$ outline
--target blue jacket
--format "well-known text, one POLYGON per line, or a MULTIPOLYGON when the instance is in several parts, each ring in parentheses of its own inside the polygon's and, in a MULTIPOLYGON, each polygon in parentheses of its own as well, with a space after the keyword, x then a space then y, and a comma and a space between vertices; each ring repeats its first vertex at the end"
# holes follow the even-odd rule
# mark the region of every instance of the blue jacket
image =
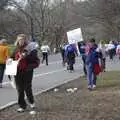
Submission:
POLYGON ((93 64, 99 64, 99 54, 96 50, 97 47, 93 46, 90 50, 88 55, 86 57, 86 62, 87 66, 89 64, 95 65, 93 64))

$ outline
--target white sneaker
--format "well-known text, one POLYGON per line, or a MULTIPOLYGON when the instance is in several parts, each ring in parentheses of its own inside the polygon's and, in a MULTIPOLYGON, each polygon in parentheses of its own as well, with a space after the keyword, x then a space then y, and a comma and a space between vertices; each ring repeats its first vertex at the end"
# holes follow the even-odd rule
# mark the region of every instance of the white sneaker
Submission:
POLYGON ((96 85, 93 85, 93 88, 96 88, 96 85))
POLYGON ((31 104, 30 105, 30 106, 33 110, 35 107, 35 103, 31 104))
POLYGON ((91 88, 91 85, 88 85, 88 89, 91 88))
POLYGON ((36 111, 30 111, 29 114, 31 115, 35 115, 36 113, 36 111))
POLYGON ((24 112, 24 109, 23 108, 19 108, 18 107, 17 112, 24 112))

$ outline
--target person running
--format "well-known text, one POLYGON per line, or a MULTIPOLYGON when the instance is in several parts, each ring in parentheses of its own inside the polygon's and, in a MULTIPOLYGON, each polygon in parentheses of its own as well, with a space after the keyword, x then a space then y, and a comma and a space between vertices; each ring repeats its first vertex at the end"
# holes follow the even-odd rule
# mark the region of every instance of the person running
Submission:
POLYGON ((81 41, 83 42, 79 42, 78 45, 79 51, 82 58, 83 64, 83 70, 86 77, 87 74, 86 65, 85 61, 86 63, 86 56, 85 52, 86 50, 86 46, 85 42, 81 41))
POLYGON ((108 48, 107 48, 110 60, 113 60, 115 48, 115 44, 114 46, 113 41, 110 41, 108 45, 108 48))
POLYGON ((94 90, 92 89, 96 88, 96 77, 97 79, 96 75, 98 75, 101 71, 99 64, 99 56, 100 56, 98 52, 96 51, 98 46, 97 45, 95 42, 95 39, 93 38, 91 39, 90 39, 89 43, 86 48, 87 48, 86 53, 86 58, 87 72, 88 85, 88 89, 90 90, 94 90))
POLYGON ((37 52, 36 45, 32 43, 32 44, 28 42, 27 37, 26 35, 22 34, 21 34, 17 36, 17 39, 15 44, 16 46, 16 48, 13 54, 12 53, 12 57, 14 60, 18 60, 17 74, 16 74, 15 78, 16 88, 18 92, 18 102, 19 108, 16 110, 19 112, 24 112, 25 108, 26 110, 27 105, 25 99, 25 93, 30 104, 30 106, 32 109, 35 108, 35 104, 32 90, 32 86, 33 72, 34 69, 39 66, 40 61, 37 55, 37 52), (33 46, 34 45, 36 46, 33 46))
POLYGON ((70 44, 66 46, 65 49, 65 53, 67 64, 68 64, 67 69, 68 70, 71 72, 75 71, 74 70, 75 58, 75 57, 77 53, 77 52, 76 48, 74 44, 70 44))
POLYGON ((42 54, 43 56, 42 61, 43 64, 44 60, 46 60, 46 65, 48 65, 48 53, 50 50, 49 46, 47 45, 42 45, 41 48, 42 54))
POLYGON ((0 88, 2 88, 2 85, 4 73, 7 59, 10 57, 10 53, 9 48, 7 44, 7 40, 3 39, 1 40, 0 41, 0 88))

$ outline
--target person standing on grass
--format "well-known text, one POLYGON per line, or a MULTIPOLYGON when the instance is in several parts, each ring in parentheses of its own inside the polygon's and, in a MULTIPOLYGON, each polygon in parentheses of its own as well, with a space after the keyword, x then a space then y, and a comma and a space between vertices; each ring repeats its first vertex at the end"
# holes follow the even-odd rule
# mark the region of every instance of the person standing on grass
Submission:
POLYGON ((35 68, 39 66, 40 61, 37 55, 37 53, 36 44, 30 43, 28 42, 27 37, 26 35, 22 34, 21 34, 17 36, 17 39, 15 44, 16 46, 16 48, 12 56, 12 57, 14 60, 18 60, 17 75, 16 73, 15 80, 16 86, 18 94, 18 101, 19 107, 17 111, 20 112, 24 112, 25 108, 26 110, 27 105, 25 99, 25 93, 30 104, 30 106, 32 109, 35 108, 34 98, 33 96, 32 87, 33 71, 35 68))
POLYGON ((96 51, 98 46, 97 45, 95 42, 95 39, 94 38, 90 39, 88 46, 90 47, 86 47, 90 49, 87 49, 86 54, 86 58, 87 72, 88 85, 88 89, 90 90, 94 90, 92 89, 96 88, 96 77, 97 79, 96 75, 100 73, 101 71, 99 64, 99 58, 100 56, 98 52, 96 51))
POLYGON ((2 88, 2 85, 4 73, 7 59, 10 57, 10 53, 9 48, 7 44, 7 40, 3 39, 1 40, 0 41, 0 88, 2 88))
POLYGON ((41 48, 42 54, 43 56, 42 61, 43 64, 44 60, 46 60, 46 65, 48 65, 48 54, 50 50, 49 46, 47 45, 42 45, 41 48))

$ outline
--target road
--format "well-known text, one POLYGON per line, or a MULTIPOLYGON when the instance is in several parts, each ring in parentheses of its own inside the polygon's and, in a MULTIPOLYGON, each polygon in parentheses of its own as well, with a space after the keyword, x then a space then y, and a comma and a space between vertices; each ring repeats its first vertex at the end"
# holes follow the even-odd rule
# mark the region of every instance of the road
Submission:
MULTIPOLYGON (((34 95, 38 94, 44 91, 57 86, 59 85, 75 79, 83 75, 82 66, 82 62, 80 58, 78 57, 77 56, 75 67, 75 72, 71 73, 68 72, 65 67, 62 66, 61 62, 61 58, 60 54, 55 55, 49 56, 49 65, 47 66, 43 64, 41 64, 39 68, 36 69, 34 73, 33 86, 34 95)), ((0 109, 12 104, 16 102, 17 98, 17 94, 15 89, 13 89, 9 83, 8 79, 5 75, 4 80, 4 86, 1 90, 0 88, 0 96, 1 94, 0 101, 0 109)), ((114 61, 107 60, 107 70, 120 70, 120 62, 116 57, 114 61)))

